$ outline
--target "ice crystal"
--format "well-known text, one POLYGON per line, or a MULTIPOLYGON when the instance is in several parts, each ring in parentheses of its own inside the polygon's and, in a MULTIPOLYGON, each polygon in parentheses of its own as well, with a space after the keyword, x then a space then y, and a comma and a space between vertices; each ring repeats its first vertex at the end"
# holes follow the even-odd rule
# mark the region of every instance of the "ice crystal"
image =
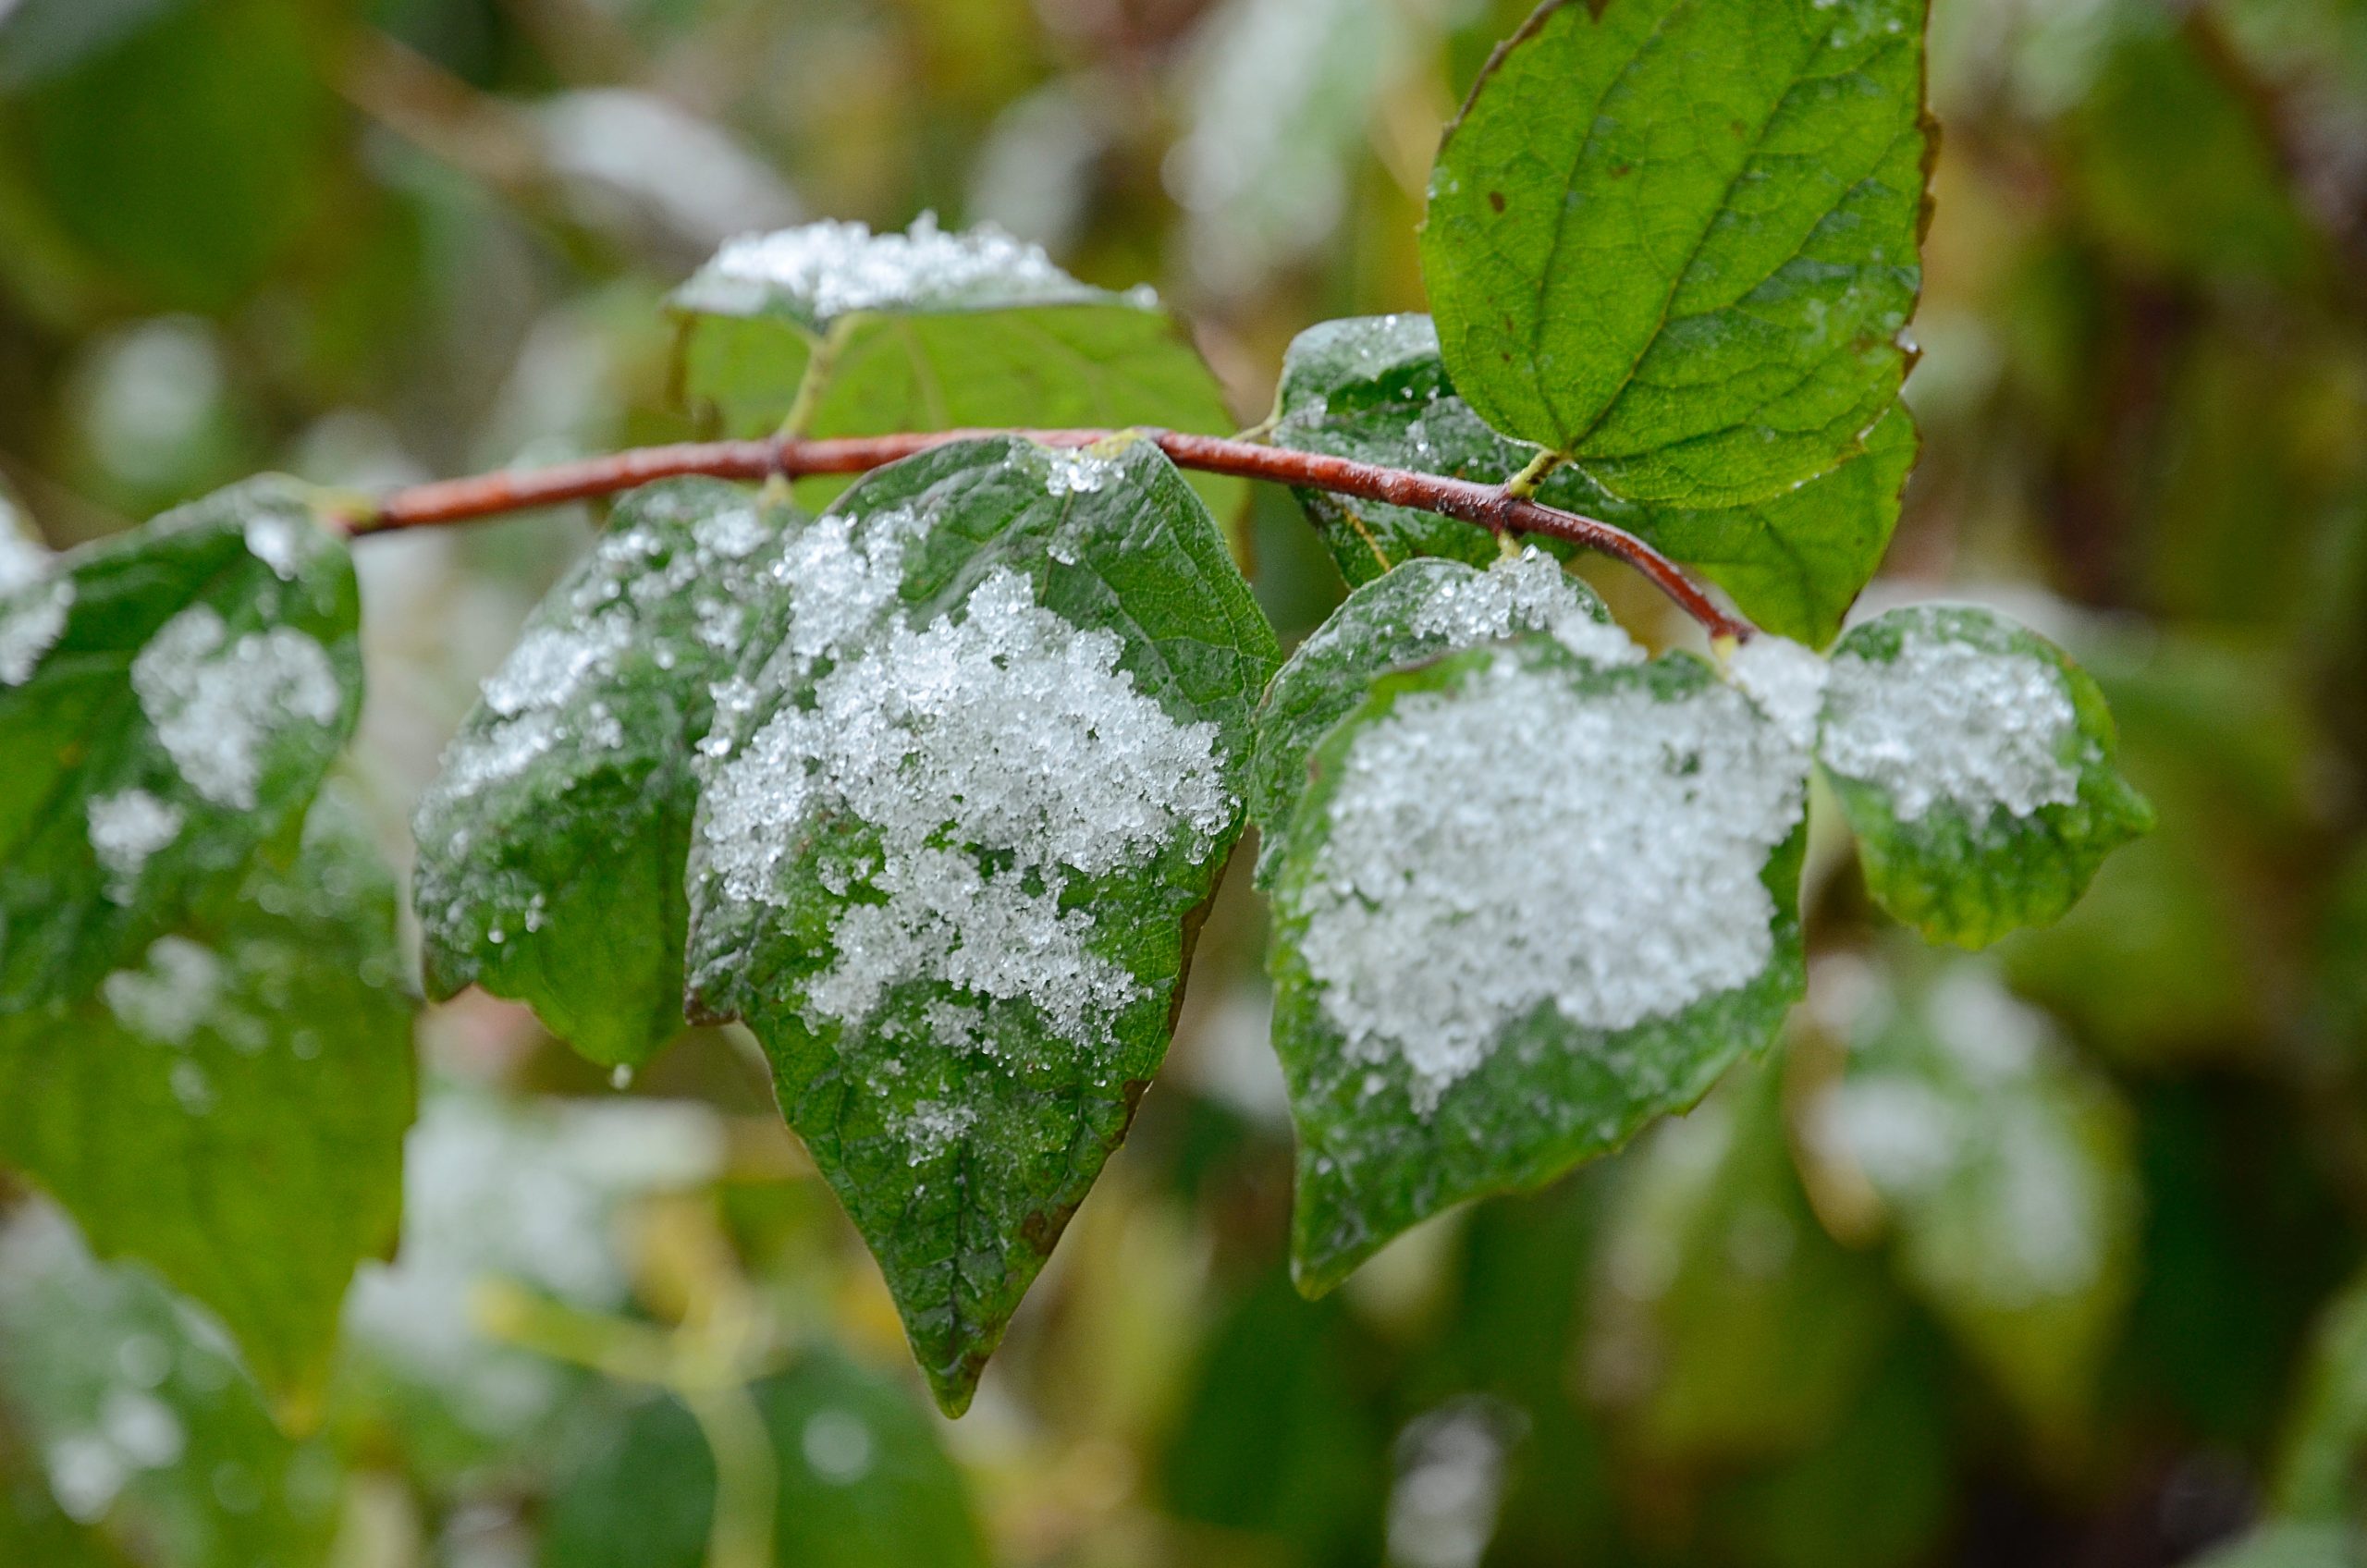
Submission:
POLYGON ((1883 789, 1898 821, 1914 822, 1943 802, 1982 821, 1997 808, 2018 817, 2078 800, 2079 770, 2063 760, 2064 741, 2076 732, 2077 716, 2061 673, 2033 653, 1991 651, 1947 636, 1936 629, 1909 623, 1894 660, 1884 663, 1847 652, 1833 662, 1821 756, 1836 774, 1883 789))
POLYGON ((214 608, 200 604, 177 614, 143 648, 131 666, 131 684, 153 729, 184 778, 198 793, 215 804, 253 810, 267 746, 297 721, 327 728, 338 718, 343 695, 327 655, 318 641, 291 628, 276 627, 228 642, 225 622, 214 608))
POLYGON ((1049 452, 1048 491, 1055 496, 1097 493, 1122 472, 1121 463, 1112 459, 1085 450, 1064 449, 1049 452))
POLYGON ((128 902, 149 858, 176 839, 186 818, 182 810, 142 789, 133 788, 111 794, 92 796, 87 806, 89 839, 99 864, 110 874, 109 896, 118 902, 128 902))
POLYGON ((901 1130, 910 1150, 908 1162, 915 1167, 944 1153, 976 1123, 978 1112, 975 1107, 953 1102, 929 1100, 915 1103, 901 1130))
POLYGON ((1768 717, 1779 725, 1796 746, 1807 751, 1814 748, 1822 704, 1831 671, 1829 662, 1811 650, 1791 640, 1761 632, 1735 652, 1728 664, 1729 675, 1768 717))
POLYGON ((248 551, 271 568, 279 580, 292 582, 299 576, 309 542, 304 535, 305 524, 279 513, 261 513, 250 518, 244 524, 243 538, 248 551))
POLYGON ((22 591, 12 605, 0 606, 0 688, 18 686, 29 680, 64 631, 76 594, 74 581, 61 577, 45 588, 22 591))
POLYGON ((1529 545, 1516 555, 1501 557, 1485 572, 1442 581, 1414 612, 1409 629, 1417 635, 1437 638, 1456 650, 1531 630, 1548 631, 1574 653, 1595 663, 1616 665, 1639 661, 1645 654, 1618 628, 1596 618, 1588 602, 1576 594, 1561 564, 1543 551, 1529 545))
POLYGON ((52 555, 34 538, 20 530, 14 506, 0 494, 0 596, 37 581, 47 571, 52 555))
POLYGON ((1040 247, 1023 242, 988 224, 958 234, 942 231, 933 214, 924 214, 903 233, 873 234, 865 224, 828 221, 730 239, 684 290, 693 308, 733 313, 755 313, 784 296, 822 322, 861 311, 920 310, 968 303, 979 296, 1003 306, 1075 300, 1083 288, 1055 265, 1040 247))
POLYGON ((1329 1016, 1355 1059, 1405 1063, 1417 1109, 1427 1114, 1446 1090, 1483 1062, 1501 1031, 1545 1002, 1578 1028, 1615 1030, 1667 1016, 1754 979, 1770 961, 1775 909, 1761 871, 1803 814, 1807 757, 1734 688, 1711 685, 1672 698, 1632 686, 1588 692, 1574 689, 1568 671, 1505 655, 1453 692, 1410 693, 1355 741, 1345 760, 1314 876, 1300 902, 1306 923, 1301 947, 1329 1016))
POLYGON ((150 946, 144 969, 113 972, 102 983, 102 995, 117 1022, 136 1035, 168 1045, 184 1045, 218 1008, 226 982, 223 962, 211 949, 186 937, 166 935, 150 946))

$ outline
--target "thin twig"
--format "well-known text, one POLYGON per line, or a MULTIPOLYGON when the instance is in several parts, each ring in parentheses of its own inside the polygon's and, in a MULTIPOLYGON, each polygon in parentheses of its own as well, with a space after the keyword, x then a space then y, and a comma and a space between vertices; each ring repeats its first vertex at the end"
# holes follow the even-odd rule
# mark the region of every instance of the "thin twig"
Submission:
MULTIPOLYGON (((395 492, 345 519, 352 535, 451 523, 621 492, 664 478, 694 475, 751 480, 868 472, 950 441, 1016 435, 1055 447, 1082 447, 1110 438, 1116 433, 1104 430, 962 431, 826 439, 744 440, 641 448, 542 469, 432 483, 395 492)), ((1620 558, 1642 573, 1713 636, 1748 641, 1758 629, 1717 605, 1668 557, 1630 533, 1596 519, 1546 506, 1495 485, 1233 439, 1145 429, 1134 434, 1158 445, 1178 467, 1294 485, 1453 517, 1496 532, 1560 539, 1620 558)))

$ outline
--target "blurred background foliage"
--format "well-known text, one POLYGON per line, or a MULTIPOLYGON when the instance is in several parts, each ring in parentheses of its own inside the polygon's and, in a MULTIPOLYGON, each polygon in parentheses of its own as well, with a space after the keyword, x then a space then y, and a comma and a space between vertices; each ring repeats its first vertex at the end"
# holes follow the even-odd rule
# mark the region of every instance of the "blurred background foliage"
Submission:
MULTIPOLYGON (((2162 829, 2110 863, 2074 914, 1979 960, 1926 954, 1874 913, 1837 839, 1811 851, 1812 987, 1786 1052, 1623 1155, 1534 1197, 1478 1205, 1409 1236, 1319 1304, 1284 1282, 1289 1151, 1247 877, 1233 876, 1208 930, 1171 1064, 958 1426, 928 1415, 875 1270, 772 1113, 760 1072, 730 1035, 691 1035, 632 1084, 604 1082, 509 1006, 467 998, 425 1020, 431 1088, 411 1147, 404 1249, 356 1285, 335 1394, 308 1430, 278 1427, 218 1330, 134 1268, 100 1265, 43 1201, 0 1193, 0 1562, 197 1568, 690 1567, 740 1533, 741 1562, 805 1564, 1734 1564, 1736 1568, 2353 1563, 2367 1501, 2367 5, 2351 0, 1934 0, 1931 88, 1944 131, 1912 401, 1927 447, 1880 595, 1992 598, 2071 647, 2104 682, 2162 829)), ((1521 0, 0 0, 0 508, 65 546, 262 468, 357 487, 683 435, 660 296, 724 237, 806 216, 1001 223, 1097 284, 1155 283, 1189 315, 1245 425, 1261 417, 1288 337, 1325 316, 1422 308, 1413 232, 1439 128, 1521 0)), ((573 511, 362 547, 372 696, 353 773, 398 855, 411 799, 527 608, 598 521, 573 511)), ((1317 624, 1342 588, 1284 494, 1256 498, 1257 590, 1288 640, 1317 624)), ((1630 579, 1588 569, 1641 632, 1681 637, 1630 579)))

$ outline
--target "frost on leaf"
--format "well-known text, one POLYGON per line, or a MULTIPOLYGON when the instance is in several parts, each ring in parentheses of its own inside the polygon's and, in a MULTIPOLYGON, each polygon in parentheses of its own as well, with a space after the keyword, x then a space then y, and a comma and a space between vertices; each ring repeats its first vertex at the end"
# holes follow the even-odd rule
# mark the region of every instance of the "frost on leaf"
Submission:
POLYGON ((1884 907, 1933 939, 1979 948, 2019 926, 2049 923, 2074 903, 2106 854, 2151 827, 2151 808, 2116 771, 2115 727, 2094 681, 2051 643, 1992 611, 1961 606, 1920 606, 1892 611, 1850 631, 1836 650, 1825 698, 1819 756, 1857 833, 1870 890, 1884 907))
POLYGON ((2074 1061, 2046 1017, 2010 995, 1984 967, 1962 962, 1900 993, 1865 962, 1844 955, 1820 961, 1812 984, 1817 1012, 1850 1048, 1843 1074, 1821 1085, 1806 1108, 1806 1149, 1834 1192, 1870 1192, 1875 1207, 1869 1227, 1895 1233, 1894 1261, 1902 1276, 2036 1423, 2061 1427, 2084 1415, 2132 1291, 2140 1206, 2129 1111, 2107 1083, 2074 1061))
POLYGON ((87 993, 109 969, 125 966, 198 899, 235 885, 254 851, 299 817, 352 729, 360 699, 356 591, 347 550, 313 520, 302 492, 287 481, 257 480, 166 514, 145 527, 55 557, 0 602, 0 1011, 87 993))
POLYGON ((1260 703, 1249 794, 1251 814, 1262 835, 1257 874, 1261 884, 1270 881, 1291 833, 1293 814, 1306 787, 1307 756, 1328 730, 1363 699, 1372 680, 1391 669, 1519 633, 1549 631, 1576 654, 1608 666, 1639 661, 1643 653, 1615 626, 1593 592, 1539 549, 1528 548, 1513 557, 1500 556, 1483 571, 1455 561, 1425 557, 1412 560, 1358 589, 1292 655, 1260 703))
POLYGON ((961 1405, 1012 1307, 1125 1124, 1163 1053, 1187 953, 1186 924, 1208 894, 1238 827, 1250 708, 1276 661, 1272 642, 1205 509, 1153 446, 1123 439, 1079 459, 1015 439, 952 445, 873 475, 787 542, 777 571, 786 591, 718 699, 716 729, 700 749, 702 794, 690 857, 692 998, 701 1011, 746 1018, 772 1054, 783 1108, 879 1256, 923 1365, 949 1406, 961 1405))
POLYGON ((1650 1116, 1691 1104, 1737 1055, 1764 1045, 1800 985, 1796 893, 1809 758, 1789 731, 1697 660, 1677 655, 1647 665, 1592 664, 1548 636, 1532 636, 1390 677, 1322 741, 1275 885, 1276 1042, 1289 1079, 1300 1145, 1294 1264, 1304 1287, 1324 1288, 1406 1226, 1465 1197, 1538 1183, 1622 1142, 1650 1116))
POLYGON ((761 506, 753 491, 714 481, 684 481, 652 486, 627 497, 597 546, 549 593, 453 741, 415 818, 419 860, 414 901, 422 919, 429 990, 440 998, 472 983, 530 1002, 554 1033, 602 1064, 640 1063, 680 1031, 687 912, 682 882, 696 790, 692 763, 715 711, 711 687, 735 670, 767 595, 782 593, 779 544, 790 509, 761 506))

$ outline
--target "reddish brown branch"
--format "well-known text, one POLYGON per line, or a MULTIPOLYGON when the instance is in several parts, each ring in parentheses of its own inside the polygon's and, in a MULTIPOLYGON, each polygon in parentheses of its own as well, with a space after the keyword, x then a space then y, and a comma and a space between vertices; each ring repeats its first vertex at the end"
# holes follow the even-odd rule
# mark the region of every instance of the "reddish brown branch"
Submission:
MULTIPOLYGON (((348 524, 354 535, 453 522, 620 492, 667 477, 693 475, 744 479, 866 472, 953 440, 1016 434, 1049 446, 1080 447, 1110 437, 1109 430, 964 431, 831 439, 747 440, 644 448, 536 470, 434 483, 395 492, 348 524)), ((1640 571, 1712 635, 1748 640, 1757 629, 1719 606, 1671 560, 1634 535, 1600 521, 1509 495, 1502 487, 1233 439, 1149 430, 1139 432, 1182 468, 1286 484, 1454 517, 1496 532, 1558 538, 1621 558, 1640 571)))

